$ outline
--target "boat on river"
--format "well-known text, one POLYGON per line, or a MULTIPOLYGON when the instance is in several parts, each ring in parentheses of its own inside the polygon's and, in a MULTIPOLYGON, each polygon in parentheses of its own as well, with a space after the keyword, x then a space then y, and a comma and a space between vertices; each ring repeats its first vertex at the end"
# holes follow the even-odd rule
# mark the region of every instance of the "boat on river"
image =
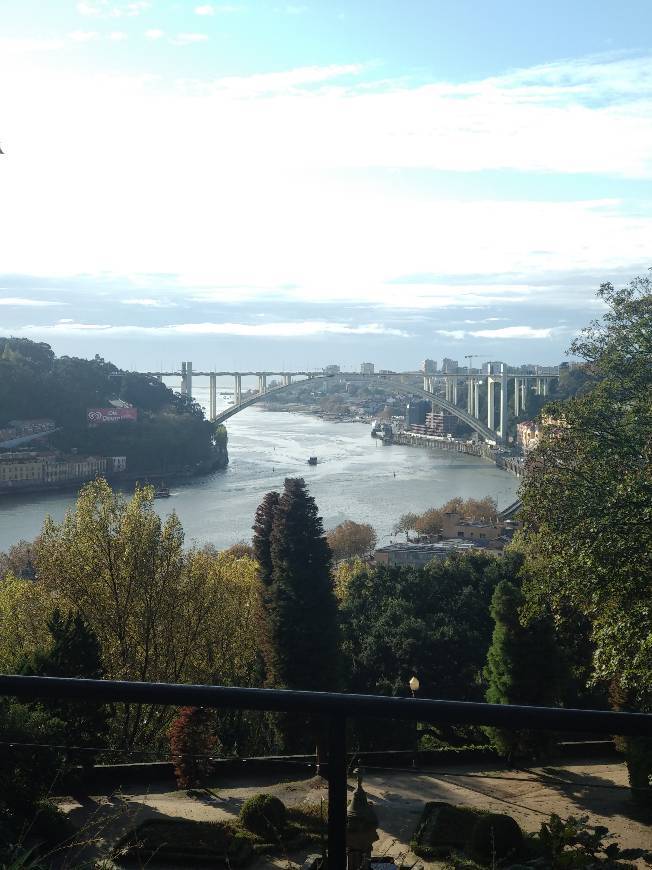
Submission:
POLYGON ((317 464, 319 459, 315 456, 310 456, 308 459, 308 464, 312 466, 318 465, 317 464))

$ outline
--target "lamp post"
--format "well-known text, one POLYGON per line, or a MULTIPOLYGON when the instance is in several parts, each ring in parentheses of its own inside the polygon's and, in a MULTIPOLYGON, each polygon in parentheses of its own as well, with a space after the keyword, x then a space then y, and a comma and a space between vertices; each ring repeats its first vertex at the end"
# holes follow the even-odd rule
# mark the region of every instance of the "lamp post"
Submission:
MULTIPOLYGON (((408 682, 409 687, 413 698, 415 698, 420 686, 419 680, 414 674, 408 682)), ((418 751, 418 747, 419 743, 418 738, 418 724, 415 720, 414 726, 415 730, 414 741, 414 753, 411 767, 416 768, 416 755, 418 751)))

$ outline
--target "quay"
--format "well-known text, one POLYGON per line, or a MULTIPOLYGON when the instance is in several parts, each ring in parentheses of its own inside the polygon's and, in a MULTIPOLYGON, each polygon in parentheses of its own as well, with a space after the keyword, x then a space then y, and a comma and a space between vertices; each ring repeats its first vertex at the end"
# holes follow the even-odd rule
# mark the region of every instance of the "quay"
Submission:
POLYGON ((465 441, 460 439, 451 439, 411 432, 394 432, 392 440, 393 443, 430 449, 444 450, 477 456, 492 462, 498 467, 511 472, 520 477, 524 472, 524 464, 520 457, 511 455, 506 451, 486 443, 465 441))

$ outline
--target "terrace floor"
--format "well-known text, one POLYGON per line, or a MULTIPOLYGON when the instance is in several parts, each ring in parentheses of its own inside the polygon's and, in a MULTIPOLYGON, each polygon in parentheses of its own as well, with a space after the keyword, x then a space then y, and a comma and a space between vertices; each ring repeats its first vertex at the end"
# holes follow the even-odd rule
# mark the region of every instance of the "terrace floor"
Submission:
MULTIPOLYGON (((514 771, 496 767, 482 770, 469 766, 446 767, 440 770, 406 770, 367 768, 364 775, 364 787, 379 817, 379 838, 374 853, 404 859, 409 866, 435 867, 411 854, 408 845, 424 805, 428 801, 439 800, 508 814, 514 817, 525 831, 535 831, 553 812, 562 817, 588 815, 591 824, 605 825, 623 848, 652 848, 652 811, 643 811, 631 801, 625 765, 611 758, 514 771)), ((283 781, 283 775, 225 779, 191 797, 181 791, 169 791, 169 785, 133 786, 114 794, 82 795, 61 799, 60 804, 79 828, 99 829, 107 845, 144 819, 164 816, 208 821, 234 818, 246 798, 263 791, 277 795, 289 806, 303 802, 318 803, 328 795, 324 781, 313 778, 297 778, 294 772, 292 781, 283 781)), ((273 860, 261 858, 252 866, 262 868, 297 866, 315 848, 273 860)), ((354 789, 354 781, 349 780, 349 791, 354 789)), ((156 862, 150 862, 147 867, 156 868, 156 862)))

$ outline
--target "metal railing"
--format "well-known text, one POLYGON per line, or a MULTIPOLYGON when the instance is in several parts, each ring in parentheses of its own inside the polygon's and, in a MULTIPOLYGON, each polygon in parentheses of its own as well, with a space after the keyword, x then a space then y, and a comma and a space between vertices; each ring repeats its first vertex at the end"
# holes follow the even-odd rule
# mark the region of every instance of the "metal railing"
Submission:
POLYGON ((312 714, 326 719, 328 726, 328 844, 329 868, 346 868, 347 757, 346 752, 346 719, 368 717, 408 720, 433 724, 456 724, 489 725, 510 729, 589 732, 602 734, 652 737, 652 714, 520 706, 351 694, 196 685, 0 675, 0 694, 30 700, 42 698, 103 702, 126 702, 312 714))

